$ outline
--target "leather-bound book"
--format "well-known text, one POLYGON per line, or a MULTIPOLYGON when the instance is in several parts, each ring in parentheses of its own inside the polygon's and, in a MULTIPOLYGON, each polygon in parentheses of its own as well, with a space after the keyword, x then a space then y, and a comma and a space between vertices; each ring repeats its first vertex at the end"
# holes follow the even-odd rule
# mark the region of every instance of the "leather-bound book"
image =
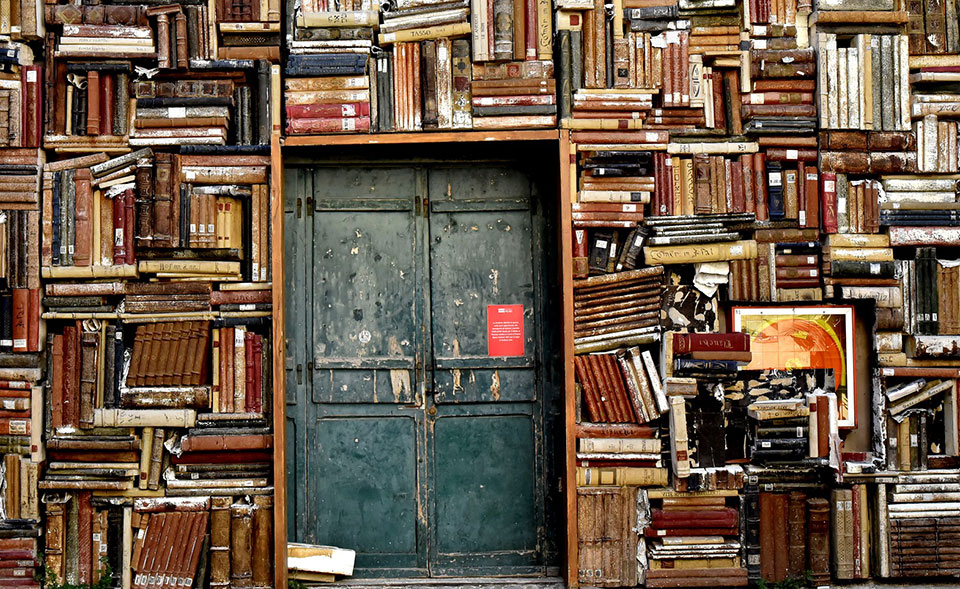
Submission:
POLYGON ((175 17, 175 32, 177 64, 178 68, 183 69, 187 68, 190 56, 188 50, 187 18, 183 12, 178 12, 175 17))
POLYGON ((150 158, 141 158, 137 160, 135 176, 136 200, 135 198, 137 223, 136 239, 138 244, 142 246, 149 246, 153 233, 153 197, 154 183, 152 162, 150 158))
POLYGON ((253 517, 252 576, 254 589, 267 589, 273 586, 272 562, 273 546, 272 540, 273 534, 272 524, 273 520, 273 497, 268 495, 253 497, 254 509, 253 517))
POLYGON ((252 570, 252 524, 253 504, 238 502, 231 505, 230 511, 231 517, 231 528, 230 551, 231 560, 230 575, 231 587, 253 587, 252 570))
POLYGON ((96 394, 98 363, 97 359, 98 353, 99 333, 84 331, 81 337, 81 373, 79 403, 79 426, 84 429, 93 428, 93 412, 96 394))
POLYGON ((86 134, 95 136, 100 134, 101 106, 101 95, 100 72, 92 70, 87 73, 87 113, 86 134))
POLYGON ((67 325, 64 329, 63 337, 64 341, 63 399, 63 424, 76 427, 78 423, 78 396, 76 375, 79 369, 78 362, 78 339, 77 327, 73 325, 67 325))
POLYGON ((50 420, 50 426, 54 431, 63 425, 63 401, 64 379, 64 338, 63 334, 53 335, 53 343, 51 352, 51 366, 50 377, 51 381, 50 392, 50 403, 51 407, 50 420))
POLYGON ((803 491, 791 491, 788 496, 787 515, 787 564, 786 573, 788 577, 802 578, 807 568, 806 495, 803 491))
POLYGON ((210 530, 209 584, 212 589, 231 587, 231 497, 213 497, 211 501, 210 524, 210 530))
POLYGON ((101 72, 100 77, 100 127, 98 135, 113 135, 116 100, 116 74, 107 72, 101 72))
POLYGON ((54 582, 63 582, 65 578, 64 559, 65 537, 65 504, 61 501, 50 501, 45 504, 45 525, 44 529, 45 539, 44 555, 46 560, 44 564, 52 573, 54 582))
POLYGON ((92 235, 93 221, 92 216, 94 208, 93 206, 92 177, 88 168, 81 168, 76 171, 74 178, 76 189, 76 208, 75 212, 76 226, 76 241, 74 251, 74 266, 89 266, 92 262, 92 235))
POLYGON ((91 492, 79 492, 74 495, 74 499, 77 503, 77 531, 78 543, 77 548, 79 583, 86 584, 91 583, 93 557, 92 550, 92 519, 91 492))
POLYGON ((577 525, 579 550, 578 575, 581 584, 593 586, 634 586, 638 583, 636 555, 638 538, 634 529, 636 525, 636 504, 638 489, 634 487, 611 488, 597 487, 577 489, 577 525))
POLYGON ((811 572, 813 583, 818 585, 830 583, 830 504, 826 499, 818 498, 808 498, 807 503, 808 515, 807 524, 808 568, 811 572))

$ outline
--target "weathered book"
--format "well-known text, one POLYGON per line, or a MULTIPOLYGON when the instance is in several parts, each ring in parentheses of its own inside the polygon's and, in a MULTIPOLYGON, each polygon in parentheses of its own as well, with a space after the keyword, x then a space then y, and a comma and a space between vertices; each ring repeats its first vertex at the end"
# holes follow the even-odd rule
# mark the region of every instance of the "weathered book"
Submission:
POLYGON ((632 586, 638 583, 636 555, 638 538, 635 532, 637 513, 636 506, 638 487, 621 487, 617 488, 578 488, 577 493, 577 522, 579 554, 578 573, 581 583, 599 586, 632 586))

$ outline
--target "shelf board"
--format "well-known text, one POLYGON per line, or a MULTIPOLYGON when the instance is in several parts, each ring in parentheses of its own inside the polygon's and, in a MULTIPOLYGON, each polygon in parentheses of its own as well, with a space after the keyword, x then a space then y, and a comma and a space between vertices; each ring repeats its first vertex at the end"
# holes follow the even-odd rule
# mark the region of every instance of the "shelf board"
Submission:
POLYGON ((302 136, 288 136, 283 141, 284 147, 319 146, 413 144, 441 143, 480 142, 558 140, 560 132, 556 129, 545 129, 543 130, 486 131, 469 130, 461 131, 425 131, 405 133, 349 134, 316 135, 302 136))

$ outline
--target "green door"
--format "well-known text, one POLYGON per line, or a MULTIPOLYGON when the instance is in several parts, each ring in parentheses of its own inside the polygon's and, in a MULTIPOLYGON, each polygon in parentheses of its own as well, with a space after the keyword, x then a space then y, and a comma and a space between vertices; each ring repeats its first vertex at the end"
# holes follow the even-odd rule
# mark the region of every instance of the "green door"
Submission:
POLYGON ((292 540, 356 549, 358 576, 466 576, 542 574, 546 571, 545 476, 542 280, 542 215, 534 181, 516 168, 490 164, 459 166, 287 168, 286 215, 289 530, 292 540))

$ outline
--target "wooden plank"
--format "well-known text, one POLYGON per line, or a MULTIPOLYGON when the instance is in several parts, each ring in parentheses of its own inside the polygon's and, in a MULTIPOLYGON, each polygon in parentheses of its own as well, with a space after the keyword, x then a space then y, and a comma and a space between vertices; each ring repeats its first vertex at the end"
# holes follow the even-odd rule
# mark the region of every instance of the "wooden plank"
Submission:
POLYGON ((574 370, 574 323, 572 241, 572 189, 569 158, 571 153, 570 132, 565 130, 560 132, 559 153, 559 172, 560 176, 558 202, 560 209, 561 256, 563 320, 563 349, 565 416, 565 465, 564 490, 566 497, 566 524, 567 558, 566 579, 568 588, 578 587, 578 546, 576 468, 576 414, 574 370))
POLYGON ((365 145, 392 144, 460 143, 465 142, 549 140, 558 139, 558 129, 548 130, 486 131, 430 132, 400 133, 297 136, 286 137, 281 144, 286 147, 305 146, 365 145))
POLYGON ((286 376, 285 371, 284 263, 283 204, 283 166, 279 132, 275 130, 271 137, 271 237, 273 246, 271 258, 273 329, 273 382, 274 480, 274 587, 287 587, 287 490, 285 466, 286 462, 285 419, 286 396, 285 391, 286 376))

